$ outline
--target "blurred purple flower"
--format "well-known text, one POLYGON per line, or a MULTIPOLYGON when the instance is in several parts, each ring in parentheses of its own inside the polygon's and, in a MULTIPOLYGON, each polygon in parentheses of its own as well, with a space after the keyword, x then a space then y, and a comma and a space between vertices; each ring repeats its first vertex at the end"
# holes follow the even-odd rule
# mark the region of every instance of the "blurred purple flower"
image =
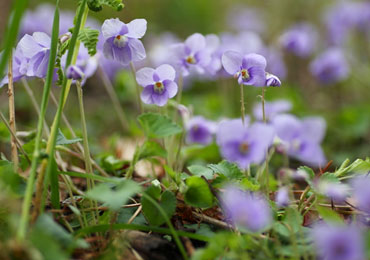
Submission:
POLYGON ((52 24, 45 21, 52 21, 53 19, 54 11, 55 7, 53 5, 49 4, 41 4, 43 5, 39 5, 36 9, 32 11, 30 10, 26 12, 21 24, 20 29, 20 37, 22 37, 26 34, 32 35, 35 32, 42 32, 46 33, 50 35, 51 33, 52 28, 52 24))
MULTIPOLYGON (((13 82, 15 82, 21 79, 25 75, 27 68, 28 63, 28 59, 25 58, 20 48, 18 47, 17 47, 13 55, 12 68, 13 78, 13 82)), ((1 80, 0 85, 0 89, 3 85, 8 84, 8 71, 6 68, 6 73, 5 77, 1 80)), ((1 57, 2 56, 2 52, 1 51, 0 56, 1 57)))
POLYGON ((117 18, 115 19, 109 19, 104 22, 102 26, 102 31, 105 42, 104 41, 103 50, 104 54, 107 58, 112 59, 118 61, 124 65, 128 64, 132 61, 134 62, 143 60, 146 56, 145 50, 143 44, 139 39, 143 37, 146 31, 147 27, 147 23, 145 19, 136 19, 127 24, 123 23, 117 18))
POLYGON ((216 127, 215 123, 208 120, 207 120, 201 116, 198 116, 191 118, 186 124, 187 133, 186 138, 186 143, 190 144, 195 143, 206 145, 210 144, 213 140, 213 134, 215 133, 216 127))
POLYGON ((18 47, 22 53, 24 57, 28 62, 27 64, 22 61, 22 71, 25 75, 30 77, 35 76, 40 78, 44 78, 46 76, 49 59, 51 39, 46 33, 40 32, 35 32, 32 36, 27 34, 23 36, 23 37, 18 44, 18 47))
POLYGON ((243 127, 240 118, 240 122, 233 120, 224 122, 219 125, 217 133, 217 142, 220 148, 222 157, 231 162, 237 163, 240 168, 245 169, 251 164, 254 163, 258 164, 262 162, 265 157, 267 148, 272 144, 274 133, 274 129, 270 126, 260 123, 255 123, 248 127, 243 127))
POLYGON ((235 5, 228 11, 227 20, 227 24, 233 29, 237 31, 247 31, 245 30, 261 33, 265 31, 265 26, 264 22, 262 18, 263 14, 260 9, 247 7, 240 5, 235 5))
POLYGON ((312 74, 320 81, 325 84, 334 83, 343 80, 347 78, 349 74, 349 68, 345 57, 341 50, 336 48, 329 48, 312 61, 310 65, 310 69, 312 74))
POLYGON ((259 87, 265 86, 266 80, 265 70, 266 66, 266 61, 264 57, 260 55, 252 53, 244 56, 238 52, 232 51, 226 51, 222 57, 222 62, 223 66, 227 73, 234 76, 238 81, 239 84, 256 86, 259 87))
POLYGON ((277 136, 283 141, 287 154, 312 166, 322 166, 326 161, 325 156, 320 145, 325 133, 326 125, 325 121, 320 117, 308 117, 302 120, 300 120, 293 115, 285 114, 281 114, 275 116, 272 120, 272 125, 274 126, 277 136))
POLYGON ((241 191, 238 187, 232 186, 227 186, 224 192, 221 196, 221 201, 222 207, 227 217, 231 222, 233 224, 239 228, 247 230, 251 232, 257 232, 262 231, 267 228, 270 224, 272 220, 272 213, 269 205, 265 198, 261 194, 249 192, 241 191))
POLYGON ((281 35, 279 40, 281 44, 285 50, 294 54, 300 57, 307 57, 312 54, 315 47, 317 38, 317 34, 313 26, 307 23, 300 23, 293 26, 286 31, 281 35))
POLYGON ((270 48, 264 48, 260 50, 260 54, 264 56, 268 62, 266 69, 266 70, 275 75, 281 79, 285 79, 287 72, 286 66, 281 52, 273 47, 268 47, 270 48))
POLYGON ((364 250, 363 245, 364 243, 362 235, 360 231, 357 227, 353 226, 335 226, 322 223, 315 226, 312 232, 312 238, 315 245, 317 254, 320 258, 318 259, 333 260, 364 260, 364 250))
POLYGON ((155 69, 149 68, 143 68, 136 72, 136 79, 139 85, 145 88, 144 89, 141 94, 142 101, 146 104, 155 104, 159 106, 164 106, 169 98, 173 98, 177 94, 178 88, 177 84, 174 81, 176 76, 176 72, 173 67, 167 64, 163 64, 155 69))
POLYGON ((80 68, 78 66, 74 65, 70 65, 67 69, 66 73, 66 77, 69 79, 78 80, 80 80, 84 78, 84 74, 80 68))
POLYGON ((362 211, 367 212, 365 213, 370 214, 370 176, 368 175, 363 175, 365 176, 360 176, 355 178, 352 184, 354 199, 355 197, 357 207, 362 211))
MULTIPOLYGON (((292 105, 289 101, 285 100, 278 100, 270 102, 265 102, 265 116, 267 121, 269 121, 273 119, 276 115, 286 112, 290 111, 292 107, 292 105)), ((264 120, 263 119, 262 107, 262 103, 259 103, 254 106, 253 111, 254 118, 260 121, 264 120)))
POLYGON ((350 194, 350 188, 348 185, 338 182, 331 181, 327 180, 319 180, 318 185, 317 183, 317 188, 320 193, 325 196, 337 203, 341 203, 345 201, 346 199, 350 194))
POLYGON ((184 43, 178 43, 171 46, 173 56, 173 61, 176 68, 181 71, 183 76, 188 76, 192 70, 200 74, 205 73, 205 67, 211 62, 211 57, 210 53, 207 48, 206 38, 202 34, 196 33, 187 38, 184 43))
POLYGON ((289 206, 290 201, 289 196, 289 191, 288 187, 280 187, 276 194, 275 201, 278 207, 282 207, 281 208, 289 206))
POLYGON ((225 33, 221 34, 220 57, 226 51, 235 51, 240 53, 244 55, 251 53, 259 53, 263 50, 264 44, 261 38, 257 33, 249 31, 243 31, 237 34, 225 33))
POLYGON ((147 45, 149 49, 148 52, 148 59, 150 60, 150 64, 154 66, 157 66, 168 63, 171 61, 171 55, 172 53, 168 50, 170 49, 172 45, 179 42, 179 40, 174 34, 169 32, 166 32, 159 35, 150 35, 150 37, 147 45))
POLYGON ((220 40, 218 36, 213 34, 210 34, 205 36, 206 42, 206 48, 210 55, 210 62, 205 67, 206 73, 207 71, 208 76, 213 77, 217 74, 217 73, 222 67, 221 61, 221 57, 218 52, 218 51, 220 47, 220 40))

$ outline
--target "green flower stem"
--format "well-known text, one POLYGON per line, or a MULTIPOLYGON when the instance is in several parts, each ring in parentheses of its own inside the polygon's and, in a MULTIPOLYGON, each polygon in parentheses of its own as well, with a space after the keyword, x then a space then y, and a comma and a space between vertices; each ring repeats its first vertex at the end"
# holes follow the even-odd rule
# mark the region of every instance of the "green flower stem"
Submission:
POLYGON ((136 70, 134 65, 133 62, 130 62, 130 66, 133 78, 133 79, 135 82, 137 98, 138 105, 139 107, 139 111, 141 115, 144 112, 143 107, 140 96, 140 87, 137 82, 136 79, 136 70))
POLYGON ((240 84, 240 93, 241 109, 241 118, 243 126, 245 125, 245 107, 244 92, 244 88, 243 84, 240 84))
MULTIPOLYGON (((269 166, 268 151, 268 147, 266 150, 266 154, 265 171, 265 185, 267 196, 269 193, 269 166)), ((267 121, 265 111, 265 93, 266 87, 262 87, 262 109, 263 121, 266 125, 267 123, 267 121)))
POLYGON ((46 111, 48 103, 51 84, 54 72, 54 65, 56 57, 58 39, 59 29, 59 0, 57 0, 56 5, 54 16, 51 46, 48 68, 42 99, 40 112, 40 116, 38 122, 36 137, 35 142, 35 148, 33 154, 33 158, 30 173, 28 178, 27 183, 24 200, 23 201, 21 217, 17 233, 17 238, 21 240, 25 239, 26 231, 28 226, 28 222, 30 217, 30 211, 33 192, 37 168, 40 157, 41 140, 46 111))
MULTIPOLYGON (((41 197, 47 192, 42 192, 44 183, 45 175, 47 179, 51 176, 53 168, 53 161, 55 149, 58 130, 63 109, 66 102, 72 81, 65 78, 63 80, 58 108, 51 128, 51 133, 47 144, 46 151, 49 159, 42 162, 37 182, 36 194, 35 203, 35 211, 34 220, 40 212, 44 212, 41 206, 41 197)), ((84 27, 88 13, 87 0, 83 0, 78 10, 76 23, 75 26, 70 43, 67 56, 66 67, 64 68, 68 68, 70 64, 75 64, 77 57, 80 43, 77 39, 80 29, 84 27)), ((59 190, 52 190, 52 204, 54 208, 59 208, 59 190)), ((48 184, 47 180, 45 183, 48 184)))
POLYGON ((116 93, 112 84, 108 77, 102 68, 99 65, 98 71, 101 78, 104 86, 112 102, 114 108, 117 114, 119 120, 121 124, 123 132, 128 130, 128 123, 127 118, 123 109, 120 103, 116 93))
MULTIPOLYGON (((79 105, 81 120, 83 139, 84 153, 83 151, 84 157, 86 170, 86 174, 88 174, 92 175, 93 173, 93 169, 92 167, 90 151, 88 141, 88 136, 86 122, 84 109, 83 100, 83 92, 82 87, 79 81, 76 82, 78 97, 79 105)), ((88 190, 91 190, 94 186, 94 182, 93 180, 88 178, 87 181, 88 190)), ((99 215, 98 211, 96 209, 95 216, 93 213, 93 218, 96 225, 97 223, 97 219, 99 215)), ((96 202, 90 201, 92 207, 97 207, 96 202)))

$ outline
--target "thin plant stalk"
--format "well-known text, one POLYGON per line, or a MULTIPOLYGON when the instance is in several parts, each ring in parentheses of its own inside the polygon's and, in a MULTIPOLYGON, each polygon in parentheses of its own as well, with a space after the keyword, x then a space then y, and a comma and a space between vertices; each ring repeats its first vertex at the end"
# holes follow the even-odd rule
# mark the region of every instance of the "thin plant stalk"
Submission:
MULTIPOLYGON (((84 153, 84 157, 86 170, 86 174, 88 174, 92 175, 93 173, 89 146, 88 142, 88 138, 86 122, 84 109, 83 100, 83 92, 81 84, 79 81, 76 81, 76 84, 78 96, 79 105, 81 121, 83 138, 84 153)), ((91 190, 94 186, 94 181, 91 179, 87 179, 87 185, 89 190, 91 190)), ((96 216, 92 217, 97 225, 97 221, 94 217, 98 217, 98 213, 96 210, 96 216)), ((92 206, 96 206, 92 201, 91 202, 92 206)))
MULTIPOLYGON (((44 193, 43 192, 44 181, 47 184, 52 173, 53 169, 53 163, 56 143, 58 131, 62 114, 63 109, 67 99, 72 81, 64 77, 63 81, 58 107, 51 129, 50 137, 49 137, 46 149, 47 154, 49 155, 49 159, 42 162, 37 182, 35 205, 35 214, 41 213, 43 210, 41 206, 42 197, 44 193), (44 180, 46 176, 47 180, 44 180)), ((68 51, 66 63, 66 68, 72 64, 75 64, 80 44, 80 42, 77 38, 80 30, 83 28, 87 18, 88 10, 87 4, 87 0, 83 0, 78 9, 76 23, 73 32, 68 51)), ((53 208, 59 208, 59 190, 53 190, 53 184, 52 186, 52 200, 51 200, 53 208)))
POLYGON ((240 90, 241 106, 241 116, 243 127, 245 124, 245 107, 244 92, 244 88, 243 84, 240 84, 240 90))
MULTIPOLYGON (((8 89, 9 111, 9 124, 11 129, 13 133, 16 133, 15 109, 14 87, 13 82, 13 76, 12 69, 13 65, 12 60, 12 52, 9 57, 8 66, 8 89)), ((18 172, 19 164, 18 151, 17 146, 16 139, 12 134, 11 136, 11 159, 13 163, 15 172, 18 172)))
POLYGON ((59 30, 59 0, 57 0, 56 5, 54 16, 52 36, 51 44, 49 61, 48 66, 48 70, 41 103, 40 116, 38 122, 37 131, 35 141, 35 145, 31 167, 30 173, 28 178, 27 183, 24 200, 23 199, 22 212, 20 222, 17 233, 17 239, 23 240, 25 236, 30 216, 30 211, 33 192, 38 162, 40 158, 41 150, 41 139, 46 111, 48 103, 50 90, 54 72, 54 65, 56 58, 57 47, 59 30))
MULTIPOLYGON (((267 195, 269 192, 269 165, 268 152, 268 148, 266 148, 266 152, 265 167, 265 181, 267 195)), ((261 98, 262 106, 262 110, 263 120, 264 124, 267 124, 267 121, 265 111, 265 93, 266 87, 262 87, 262 94, 261 98)))
POLYGON ((133 62, 130 62, 130 66, 134 81, 135 81, 136 90, 138 106, 139 106, 139 111, 141 115, 144 112, 143 107, 141 100, 140 93, 140 87, 136 81, 136 70, 134 65, 133 62))
POLYGON ((20 142, 17 137, 15 131, 14 133, 10 126, 2 112, 0 112, 0 118, 3 122, 7 128, 11 135, 15 140, 17 146, 20 151, 25 157, 27 161, 31 164, 31 161, 27 154, 24 150, 20 142))
POLYGON ((121 124, 123 131, 126 131, 128 127, 128 122, 123 109, 121 105, 120 104, 119 100, 110 80, 102 68, 99 65, 99 75, 101 78, 103 82, 103 86, 104 86, 112 102, 114 108, 117 114, 119 120, 121 124))

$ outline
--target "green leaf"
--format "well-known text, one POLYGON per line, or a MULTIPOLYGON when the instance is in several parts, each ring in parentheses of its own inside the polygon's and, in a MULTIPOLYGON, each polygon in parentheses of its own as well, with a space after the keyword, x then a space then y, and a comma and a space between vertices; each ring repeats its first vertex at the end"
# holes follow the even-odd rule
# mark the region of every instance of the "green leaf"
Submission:
POLYGON ((344 161, 340 168, 336 171, 335 171, 334 175, 338 177, 344 176, 350 173, 365 173, 369 171, 370 171, 370 159, 369 157, 365 159, 367 160, 358 159, 348 166, 349 161, 348 159, 344 161))
POLYGON ((143 128, 146 135, 147 136, 153 138, 160 138, 169 136, 177 134, 182 132, 182 128, 173 122, 172 121, 171 119, 166 116, 154 113, 146 113, 139 116, 138 119, 139 122, 143 128))
POLYGON ((90 56, 94 56, 96 53, 96 46, 98 42, 99 32, 98 30, 95 30, 88 27, 84 27, 79 33, 78 38, 84 45, 88 51, 88 52, 90 56))
POLYGON ((193 176, 186 179, 187 190, 186 191, 184 197, 186 203, 192 206, 202 208, 208 208, 212 206, 214 201, 214 197, 211 191, 207 182, 202 178, 197 176, 193 176))
POLYGON ((129 180, 125 180, 118 185, 113 188, 113 187, 106 184, 105 183, 97 185, 96 187, 86 193, 86 197, 103 203, 107 206, 112 210, 116 211, 127 202, 129 198, 139 192, 140 192, 141 188, 136 182, 129 180))
POLYGON ((310 168, 306 166, 302 166, 297 169, 297 173, 299 171, 303 172, 303 174, 305 177, 306 182, 312 187, 316 186, 313 184, 313 180, 315 176, 315 175, 314 171, 310 168))
POLYGON ((194 175, 199 176, 203 176, 207 179, 212 179, 213 177, 213 171, 210 169, 204 166, 198 165, 192 165, 188 167, 188 170, 194 175))
POLYGON ((244 175, 237 165, 229 162, 227 161, 223 161, 218 164, 209 164, 208 167, 216 174, 222 174, 230 179, 240 179, 244 177, 244 175))
POLYGON ((159 143, 152 141, 147 141, 140 147, 139 154, 139 160, 155 156, 166 158, 167 156, 167 152, 159 143))
POLYGON ((316 208, 320 215, 326 222, 333 223, 333 222, 339 224, 344 224, 344 223, 343 219, 339 216, 339 214, 329 208, 324 207, 317 205, 316 204, 316 208))
POLYGON ((82 139, 81 138, 67 139, 64 135, 60 129, 58 129, 58 134, 57 136, 56 145, 68 145, 77 143, 82 141, 82 139))
POLYGON ((124 5, 122 2, 122 0, 88 0, 87 4, 88 4, 89 9, 95 12, 98 12, 102 10, 103 9, 102 5, 105 5, 110 7, 116 10, 117 11, 119 11, 123 9, 124 5))
POLYGON ((101 162, 102 163, 102 167, 109 172, 114 172, 121 169, 125 164, 125 161, 116 158, 112 155, 111 155, 104 157, 101 162))
MULTIPOLYGON (((160 226, 166 222, 166 219, 162 216, 160 212, 146 197, 142 197, 141 203, 142 205, 143 214, 148 221, 150 225, 156 226, 160 226)), ((175 212, 176 208, 176 205, 177 201, 175 196, 171 191, 167 190, 162 194, 158 203, 162 208, 166 214, 168 218, 169 220, 175 212)), ((152 197, 150 193, 146 193, 149 195, 152 197)))
POLYGON ((250 179, 244 178, 240 183, 241 186, 246 189, 252 191, 258 191, 260 188, 260 184, 254 179, 250 179))

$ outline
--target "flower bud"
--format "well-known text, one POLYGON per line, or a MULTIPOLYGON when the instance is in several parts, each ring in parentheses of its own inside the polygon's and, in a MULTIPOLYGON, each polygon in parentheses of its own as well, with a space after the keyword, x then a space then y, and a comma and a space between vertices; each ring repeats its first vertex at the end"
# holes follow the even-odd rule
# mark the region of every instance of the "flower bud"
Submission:
POLYGON ((66 75, 68 79, 79 80, 80 80, 84 77, 84 73, 82 71, 78 66, 72 65, 67 68, 67 70, 66 75))
POLYGON ((266 73, 266 86, 279 87, 281 86, 281 82, 279 78, 276 76, 272 74, 268 73, 266 73))

